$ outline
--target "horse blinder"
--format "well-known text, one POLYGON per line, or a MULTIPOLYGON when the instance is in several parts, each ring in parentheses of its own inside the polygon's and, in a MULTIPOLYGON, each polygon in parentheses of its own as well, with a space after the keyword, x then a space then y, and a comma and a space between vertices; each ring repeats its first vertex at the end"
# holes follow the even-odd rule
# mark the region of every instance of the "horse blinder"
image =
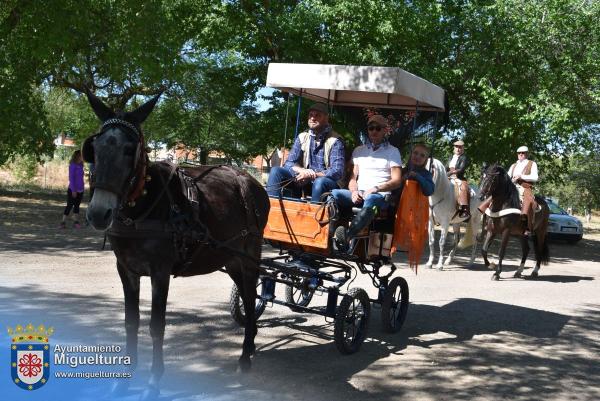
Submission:
POLYGON ((94 151, 93 142, 98 135, 99 134, 95 134, 85 139, 85 141, 83 142, 81 150, 82 154, 83 160, 88 163, 94 163, 95 161, 95 155, 94 151))

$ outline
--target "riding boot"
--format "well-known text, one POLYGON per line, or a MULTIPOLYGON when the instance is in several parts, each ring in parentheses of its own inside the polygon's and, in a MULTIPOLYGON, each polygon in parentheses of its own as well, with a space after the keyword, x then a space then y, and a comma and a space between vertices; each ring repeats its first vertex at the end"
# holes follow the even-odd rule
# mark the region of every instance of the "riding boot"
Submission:
POLYGON ((347 231, 340 227, 339 226, 335 233, 336 245, 339 251, 345 252, 348 249, 350 241, 373 220, 376 214, 374 208, 362 208, 353 219, 349 228, 347 231))
POLYGON ((461 205, 460 208, 459 213, 459 217, 463 219, 466 219, 470 217, 470 213, 469 206, 467 205, 461 205))

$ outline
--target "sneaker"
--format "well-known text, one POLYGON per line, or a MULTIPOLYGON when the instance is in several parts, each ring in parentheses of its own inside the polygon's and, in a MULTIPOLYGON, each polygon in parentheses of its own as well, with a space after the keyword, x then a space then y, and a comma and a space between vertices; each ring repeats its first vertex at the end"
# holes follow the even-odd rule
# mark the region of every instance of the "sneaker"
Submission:
POLYGON ((59 229, 66 229, 66 224, 65 222, 61 222, 59 225, 59 229))
POLYGON ((81 227, 80 223, 77 220, 75 223, 74 221, 73 227, 76 229, 80 229, 81 227))

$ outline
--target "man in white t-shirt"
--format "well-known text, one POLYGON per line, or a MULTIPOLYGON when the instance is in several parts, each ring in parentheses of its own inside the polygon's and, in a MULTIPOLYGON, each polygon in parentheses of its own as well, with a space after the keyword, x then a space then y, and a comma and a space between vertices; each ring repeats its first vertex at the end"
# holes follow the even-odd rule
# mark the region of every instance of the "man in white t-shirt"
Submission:
POLYGON ((353 152, 352 158, 353 162, 353 169, 349 184, 349 189, 336 189, 331 192, 340 209, 350 209, 354 206, 362 206, 361 210, 352 221, 350 227, 346 230, 344 226, 337 227, 335 234, 335 240, 338 250, 343 251, 347 250, 349 241, 371 222, 379 211, 388 207, 388 202, 385 197, 390 191, 399 187, 401 183, 401 156, 397 148, 389 144, 386 137, 389 131, 389 125, 387 119, 380 115, 374 115, 369 118, 367 125, 368 133, 368 139, 367 143, 356 148, 353 152))

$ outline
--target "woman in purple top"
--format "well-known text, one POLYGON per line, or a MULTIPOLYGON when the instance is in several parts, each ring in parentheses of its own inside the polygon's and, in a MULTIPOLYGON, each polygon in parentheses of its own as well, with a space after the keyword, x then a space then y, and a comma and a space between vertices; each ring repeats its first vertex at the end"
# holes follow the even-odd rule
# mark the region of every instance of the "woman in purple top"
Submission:
POLYGON ((80 150, 76 150, 71 157, 69 167, 69 185, 67 193, 67 205, 64 211, 62 221, 59 228, 66 228, 66 220, 72 209, 73 213, 73 228, 80 228, 81 226, 79 222, 79 209, 84 190, 84 168, 82 155, 80 150))

